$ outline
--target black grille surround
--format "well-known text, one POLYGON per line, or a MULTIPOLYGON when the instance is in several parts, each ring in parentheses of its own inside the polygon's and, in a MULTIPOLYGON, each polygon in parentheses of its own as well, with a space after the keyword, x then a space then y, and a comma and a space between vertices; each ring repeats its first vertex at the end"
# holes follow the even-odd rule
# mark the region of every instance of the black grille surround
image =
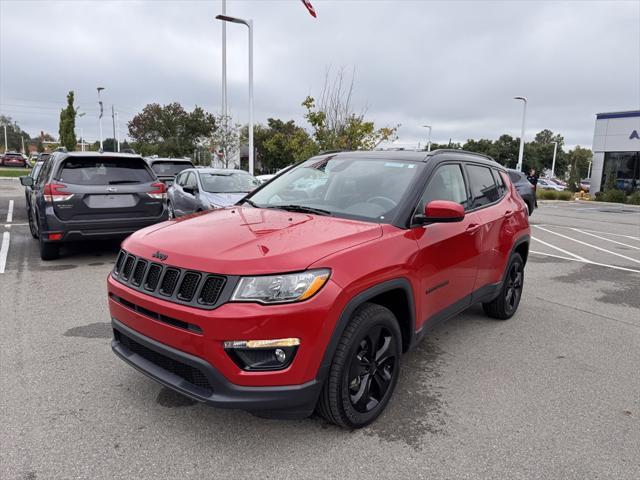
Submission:
POLYGON ((165 265, 157 261, 142 258, 125 251, 121 250, 111 275, 113 279, 137 291, 166 301, 208 310, 212 310, 227 302, 230 298, 239 278, 238 276, 228 276, 182 268, 171 265, 165 265))

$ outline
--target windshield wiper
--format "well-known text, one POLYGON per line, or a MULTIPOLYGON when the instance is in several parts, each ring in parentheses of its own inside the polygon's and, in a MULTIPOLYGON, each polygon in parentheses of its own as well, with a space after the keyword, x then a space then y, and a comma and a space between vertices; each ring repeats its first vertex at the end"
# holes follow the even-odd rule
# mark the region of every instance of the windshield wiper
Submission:
POLYGON ((330 211, 301 205, 297 205, 291 204, 293 205, 279 205, 269 206, 268 208, 282 209, 287 211, 305 213, 309 213, 326 216, 331 216, 332 214, 330 211))
POLYGON ((113 181, 109 181, 108 184, 110 185, 121 184, 140 183, 140 181, 134 180, 115 180, 113 181))
POLYGON ((243 199, 242 201, 243 203, 247 203, 253 207, 256 208, 263 208, 251 200, 249 199, 243 199))

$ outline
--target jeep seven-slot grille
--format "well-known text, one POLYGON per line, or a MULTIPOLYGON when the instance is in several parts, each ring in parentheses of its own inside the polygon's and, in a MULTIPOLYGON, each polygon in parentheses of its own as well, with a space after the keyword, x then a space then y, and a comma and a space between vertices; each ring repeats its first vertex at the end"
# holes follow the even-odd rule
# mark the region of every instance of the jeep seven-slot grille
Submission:
POLYGON ((141 285, 147 264, 147 262, 143 260, 138 260, 134 269, 133 276, 130 282, 137 286, 141 285))
POLYGON ((152 263, 145 259, 137 257, 123 250, 119 254, 112 273, 113 277, 122 283, 143 293, 161 298, 168 301, 208 309, 215 308, 221 300, 221 296, 227 284, 227 277, 208 273, 183 269, 172 266, 166 266, 159 263, 152 263))
POLYGON ((153 291, 157 288, 158 284, 162 271, 162 266, 157 264, 152 264, 149 269, 144 287, 147 291, 153 291))
POLYGON ((194 296, 200 280, 200 274, 193 272, 187 272, 184 276, 179 290, 177 295, 179 299, 183 300, 188 302, 192 300, 194 296))
POLYGON ((159 292, 163 295, 167 296, 171 296, 174 291, 180 276, 180 271, 176 269, 172 268, 168 268, 165 272, 164 276, 162 280, 159 292))

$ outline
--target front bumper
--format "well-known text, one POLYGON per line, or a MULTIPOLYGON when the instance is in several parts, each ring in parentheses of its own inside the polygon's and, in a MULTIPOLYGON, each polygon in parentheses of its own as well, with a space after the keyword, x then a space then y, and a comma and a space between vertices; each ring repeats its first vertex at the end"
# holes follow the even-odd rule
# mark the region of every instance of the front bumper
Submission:
POLYGON ((133 330, 117 320, 112 318, 114 336, 112 347, 115 354, 141 372, 164 385, 194 399, 217 407, 266 412, 274 416, 292 418, 304 418, 313 412, 322 385, 316 379, 301 385, 254 387, 241 386, 231 383, 209 363, 200 358, 175 349, 160 343, 133 330))

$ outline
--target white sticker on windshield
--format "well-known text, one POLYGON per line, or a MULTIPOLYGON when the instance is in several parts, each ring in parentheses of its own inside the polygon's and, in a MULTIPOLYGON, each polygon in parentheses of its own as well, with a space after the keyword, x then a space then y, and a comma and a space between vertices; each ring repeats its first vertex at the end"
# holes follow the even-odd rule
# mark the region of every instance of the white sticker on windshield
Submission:
POLYGON ((394 162, 388 162, 384 164, 385 167, 389 167, 402 168, 406 166, 406 164, 394 162))

